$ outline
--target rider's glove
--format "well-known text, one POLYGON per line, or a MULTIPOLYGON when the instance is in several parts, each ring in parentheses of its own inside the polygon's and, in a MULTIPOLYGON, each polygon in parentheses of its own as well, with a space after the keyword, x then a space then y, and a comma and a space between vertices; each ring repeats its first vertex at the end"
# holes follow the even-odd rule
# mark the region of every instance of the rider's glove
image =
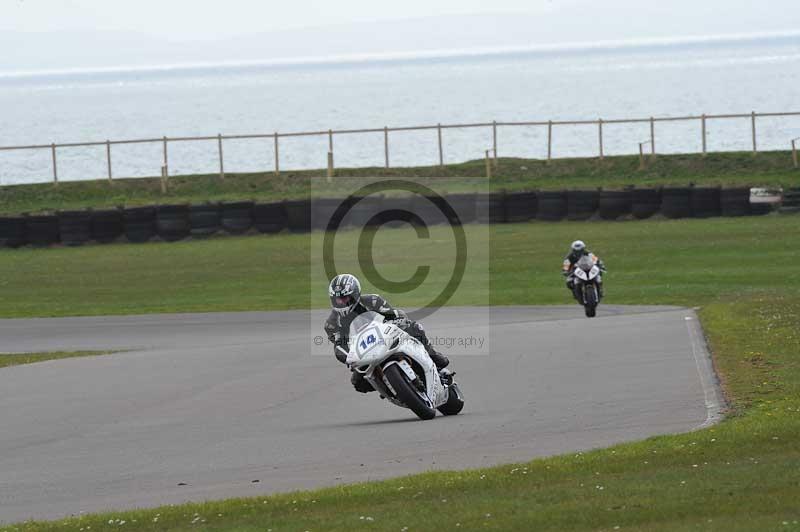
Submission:
POLYGON ((342 347, 338 346, 336 346, 334 350, 336 359, 340 362, 344 364, 348 363, 347 362, 348 352, 343 349, 342 347))

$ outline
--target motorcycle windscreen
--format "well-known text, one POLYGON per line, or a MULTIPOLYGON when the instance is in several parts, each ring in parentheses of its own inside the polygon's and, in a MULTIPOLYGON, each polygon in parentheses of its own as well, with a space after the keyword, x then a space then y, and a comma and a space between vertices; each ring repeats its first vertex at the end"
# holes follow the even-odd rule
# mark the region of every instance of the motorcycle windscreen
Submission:
POLYGON ((349 336, 352 340, 363 330, 370 325, 374 323, 383 323, 385 319, 383 315, 373 311, 370 311, 357 316, 350 325, 349 336))
POLYGON ((577 268, 578 268, 586 272, 590 272, 595 265, 591 257, 587 255, 581 258, 577 263, 577 268))

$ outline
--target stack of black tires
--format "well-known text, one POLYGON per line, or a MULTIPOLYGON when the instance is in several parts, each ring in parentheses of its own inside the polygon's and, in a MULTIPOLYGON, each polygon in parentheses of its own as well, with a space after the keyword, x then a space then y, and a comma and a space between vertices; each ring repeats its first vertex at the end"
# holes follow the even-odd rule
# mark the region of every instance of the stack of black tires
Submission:
MULTIPOLYGON (((406 222, 413 224, 522 223, 533 220, 548 221, 601 219, 606 220, 645 219, 659 215, 669 219, 744 216, 767 213, 772 209, 751 205, 749 188, 690 187, 632 188, 617 190, 525 191, 453 194, 442 197, 395 197, 371 196, 366 198, 297 200, 263 203, 250 201, 152 206, 63 212, 39 215, 0 216, 0 247, 45 246, 56 244, 79 246, 89 242, 108 243, 123 241, 139 243, 155 240, 174 242, 190 238, 207 238, 215 235, 272 234, 281 232, 304 233, 314 230, 326 230, 337 209, 344 204, 349 214, 342 220, 342 226, 361 227, 368 225, 397 227, 405 223, 385 214, 414 213, 406 222)), ((782 211, 800 212, 800 189, 790 189, 785 192, 782 211)))

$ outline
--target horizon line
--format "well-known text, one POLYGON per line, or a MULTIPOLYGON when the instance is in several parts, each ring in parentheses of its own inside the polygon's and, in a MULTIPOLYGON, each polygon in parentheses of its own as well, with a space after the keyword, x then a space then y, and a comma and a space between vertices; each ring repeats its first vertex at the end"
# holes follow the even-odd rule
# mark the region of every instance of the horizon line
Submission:
POLYGON ((467 59, 530 53, 552 54, 562 52, 634 50, 638 48, 669 48, 674 46, 728 44, 755 42, 772 39, 782 39, 800 37, 800 30, 663 37, 592 41, 575 41, 552 44, 421 50, 394 52, 380 52, 364 54, 341 54, 326 56, 309 56, 287 57, 261 60, 199 61, 145 65, 125 65, 101 67, 78 67, 58 69, 12 70, 0 71, 0 80, 78 75, 175 72, 214 68, 229 69, 255 67, 276 67, 374 64, 384 62, 404 62, 431 59, 467 59))

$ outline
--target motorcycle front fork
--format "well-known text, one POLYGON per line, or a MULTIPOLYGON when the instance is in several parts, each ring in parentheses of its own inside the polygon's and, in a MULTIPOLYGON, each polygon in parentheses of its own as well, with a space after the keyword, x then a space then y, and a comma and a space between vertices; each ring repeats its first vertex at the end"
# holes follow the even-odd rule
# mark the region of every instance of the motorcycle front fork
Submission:
MULTIPOLYGON (((577 302, 582 305, 584 304, 583 286, 586 286, 582 283, 575 283, 573 289, 573 294, 577 302)), ((602 288, 600 284, 596 284, 598 295, 598 300, 601 300, 603 296, 603 292, 602 288)))

